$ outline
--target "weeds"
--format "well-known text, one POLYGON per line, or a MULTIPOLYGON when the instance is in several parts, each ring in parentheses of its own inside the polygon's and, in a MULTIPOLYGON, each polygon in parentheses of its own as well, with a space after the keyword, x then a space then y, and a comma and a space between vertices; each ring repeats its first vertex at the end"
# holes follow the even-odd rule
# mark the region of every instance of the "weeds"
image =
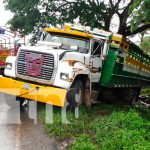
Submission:
POLYGON ((60 108, 54 108, 54 124, 44 124, 44 110, 40 108, 39 115, 40 119, 44 126, 46 132, 49 136, 53 136, 58 142, 67 139, 72 139, 73 142, 68 145, 67 149, 72 150, 99 150, 97 149, 104 150, 119 150, 123 149, 150 150, 150 111, 142 108, 132 108, 119 105, 102 104, 95 106, 91 109, 82 107, 80 110, 80 114, 79 119, 75 119, 74 115, 71 111, 67 112, 67 118, 72 124, 62 124, 61 121, 60 108))

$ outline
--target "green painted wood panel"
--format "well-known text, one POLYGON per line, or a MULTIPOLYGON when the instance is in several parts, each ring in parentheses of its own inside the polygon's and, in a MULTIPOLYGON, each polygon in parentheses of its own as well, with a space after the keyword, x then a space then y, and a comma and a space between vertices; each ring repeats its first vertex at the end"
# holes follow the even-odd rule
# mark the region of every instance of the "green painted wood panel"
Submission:
MULTIPOLYGON (((112 47, 111 47, 105 60, 103 63, 102 73, 101 75, 100 82, 99 82, 101 86, 114 86, 118 85, 134 86, 150 86, 150 75, 149 77, 142 75, 138 74, 140 73, 135 73, 126 71, 123 70, 124 62, 124 58, 119 56, 118 53, 119 53, 119 49, 112 47)), ((138 48, 138 49, 132 45, 132 46, 128 53, 131 55, 134 55, 135 58, 137 56, 134 54, 138 54, 137 57, 142 57, 139 59, 142 59, 146 62, 143 62, 149 64, 150 60, 150 56, 149 56, 143 52, 143 51, 138 48)), ((138 72, 138 70, 136 71, 138 72)))

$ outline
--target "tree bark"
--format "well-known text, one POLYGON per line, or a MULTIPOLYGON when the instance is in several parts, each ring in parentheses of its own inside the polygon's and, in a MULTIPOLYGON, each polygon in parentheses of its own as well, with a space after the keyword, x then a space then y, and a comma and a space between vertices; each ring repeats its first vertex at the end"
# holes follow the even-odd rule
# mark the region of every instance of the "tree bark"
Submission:
POLYGON ((135 29, 132 33, 130 29, 127 30, 124 35, 127 36, 133 35, 139 33, 140 33, 145 30, 148 29, 150 29, 150 23, 148 24, 146 24, 136 29, 135 29))

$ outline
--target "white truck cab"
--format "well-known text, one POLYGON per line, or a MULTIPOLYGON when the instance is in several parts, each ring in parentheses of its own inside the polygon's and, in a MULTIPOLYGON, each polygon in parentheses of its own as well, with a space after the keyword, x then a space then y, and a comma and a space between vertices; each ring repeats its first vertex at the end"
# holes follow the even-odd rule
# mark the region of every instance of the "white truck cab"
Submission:
POLYGON ((111 33, 104 33, 99 31, 95 32, 91 31, 92 33, 87 32, 83 32, 82 28, 79 32, 79 28, 71 28, 71 26, 64 26, 64 29, 50 28, 45 28, 43 33, 39 41, 33 46, 22 46, 19 50, 17 56, 9 56, 6 61, 5 76, 15 78, 20 80, 27 81, 38 84, 43 84, 65 89, 70 90, 68 89, 76 87, 82 91, 85 85, 87 80, 91 83, 98 83, 100 79, 102 66, 102 62, 107 52, 109 46, 108 41, 111 33), (95 36, 92 34, 95 33, 95 36))

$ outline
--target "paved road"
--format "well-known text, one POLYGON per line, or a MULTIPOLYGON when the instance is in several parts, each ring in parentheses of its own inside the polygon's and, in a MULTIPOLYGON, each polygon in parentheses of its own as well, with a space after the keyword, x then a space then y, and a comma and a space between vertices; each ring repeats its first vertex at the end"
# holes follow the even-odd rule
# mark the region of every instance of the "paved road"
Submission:
POLYGON ((55 150, 55 148, 53 140, 51 140, 45 135, 41 126, 39 123, 35 124, 33 119, 30 119, 27 114, 25 110, 25 109, 20 111, 22 112, 19 115, 20 109, 19 107, 15 107, 11 108, 5 103, 5 98, 4 94, 0 94, 0 150, 55 150))

